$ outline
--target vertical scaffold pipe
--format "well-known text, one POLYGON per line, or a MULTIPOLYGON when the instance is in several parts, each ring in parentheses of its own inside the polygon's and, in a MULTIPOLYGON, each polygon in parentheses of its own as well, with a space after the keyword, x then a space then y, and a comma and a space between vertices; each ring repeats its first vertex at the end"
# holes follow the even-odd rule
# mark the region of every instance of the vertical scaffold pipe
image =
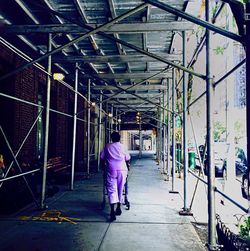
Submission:
POLYGON ((141 126, 141 122, 139 122, 139 159, 141 159, 142 155, 142 135, 141 126))
POLYGON ((77 119, 77 108, 78 90, 79 72, 78 63, 76 63, 75 68, 75 86, 74 103, 74 113, 73 130, 73 137, 72 154, 72 160, 71 173, 71 177, 70 190, 73 190, 74 188, 74 183, 75 165, 75 157, 76 141, 76 137, 77 119))
POLYGON ((87 108, 88 106, 87 121, 87 175, 89 178, 90 172, 90 118, 91 120, 90 115, 91 110, 90 99, 90 94, 91 96, 90 89, 91 81, 92 80, 88 79, 88 104, 87 108))
POLYGON ((119 110, 115 109, 115 121, 114 119, 115 123, 115 131, 119 130, 118 129, 118 121, 117 123, 118 119, 117 117, 118 113, 118 111, 119 110))
POLYGON ((114 129, 113 126, 113 121, 114 113, 113 115, 114 111, 114 108, 112 104, 111 107, 111 111, 110 124, 110 133, 112 133, 114 129))
MULTIPOLYGON (((188 161, 187 142, 187 94, 186 73, 187 72, 183 71, 183 160, 184 184, 184 191, 183 189, 184 195, 184 204, 183 211, 186 212, 188 211, 187 206, 187 177, 188 161)), ((186 56, 186 32, 184 31, 182 32, 183 54, 183 65, 185 68, 187 64, 186 61, 187 61, 186 56)))
MULTIPOLYGON (((250 184, 250 138, 250 92, 250 0, 247 0, 246 5, 246 42, 245 40, 246 48, 246 107, 247 127, 246 125, 247 131, 247 150, 248 170, 248 184, 250 184)), ((250 198, 250 194, 248 194, 248 199, 250 198)), ((250 212, 250 207, 249 209, 249 214, 250 212)))
MULTIPOLYGON (((42 210, 43 209, 45 208, 45 200, 46 186, 47 170, 48 150, 49 127, 50 109, 50 102, 51 82, 51 56, 48 56, 48 62, 47 60, 48 65, 47 68, 47 72, 49 73, 47 76, 47 89, 46 106, 46 110, 45 129, 44 150, 43 170, 42 180, 41 193, 41 200, 40 205, 42 210)), ((52 49, 52 34, 50 33, 48 37, 48 51, 49 53, 52 49)))
MULTIPOLYGON (((206 106, 207 112, 207 148, 208 170, 208 246, 209 250, 217 250, 216 239, 216 235, 215 212, 215 186, 214 184, 215 180, 215 176, 213 146, 214 142, 213 137, 213 125, 212 92, 213 94, 212 80, 210 70, 210 42, 211 38, 210 37, 210 33, 209 29, 206 29, 206 94, 206 98, 207 102, 206 106)), ((207 0, 205 5, 206 15, 206 21, 210 22, 210 12, 209 1, 207 0)))
POLYGON ((101 144, 102 128, 101 129, 102 121, 102 111, 101 113, 102 109, 102 94, 100 94, 100 101, 99 108, 99 112, 98 117, 99 115, 98 122, 98 157, 97 155, 98 159, 98 173, 100 169, 100 158, 101 144))
POLYGON ((105 110, 107 114, 105 120, 105 144, 109 143, 110 142, 110 138, 109 123, 109 119, 108 112, 109 114, 108 106, 108 102, 106 102, 105 109, 105 110))
POLYGON ((176 149, 175 132, 175 112, 176 108, 175 95, 175 70, 173 67, 172 72, 172 191, 171 189, 170 193, 177 193, 179 192, 175 191, 175 168, 176 162, 175 164, 176 158, 176 149))
POLYGON ((120 133, 121 127, 121 116, 119 114, 119 117, 118 122, 119 120, 118 125, 118 130, 120 133))
MULTIPOLYGON (((159 164, 161 164, 162 160, 162 138, 163 140, 162 135, 162 115, 163 111, 162 110, 164 109, 159 109, 158 120, 159 118, 159 164)), ((160 106, 164 105, 162 103, 162 99, 160 96, 159 101, 160 106)))
POLYGON ((169 82, 170 82, 168 78, 166 83, 167 93, 167 110, 168 108, 167 115, 167 168, 166 172, 167 176, 167 180, 169 180, 170 161, 170 135, 171 137, 170 132, 170 93, 169 82))
MULTIPOLYGON (((162 142, 163 148, 163 173, 165 173, 166 167, 166 124, 165 126, 166 118, 166 111, 167 110, 163 109, 163 138, 162 142)), ((165 109, 166 107, 166 90, 164 90, 163 93, 163 105, 165 109)), ((163 85, 165 81, 166 80, 164 80, 163 85)))
POLYGON ((160 126, 159 122, 158 118, 159 120, 159 116, 160 110, 158 106, 157 109, 157 127, 156 142, 156 160, 158 165, 160 162, 160 141, 159 139, 160 135, 159 137, 160 133, 160 126))

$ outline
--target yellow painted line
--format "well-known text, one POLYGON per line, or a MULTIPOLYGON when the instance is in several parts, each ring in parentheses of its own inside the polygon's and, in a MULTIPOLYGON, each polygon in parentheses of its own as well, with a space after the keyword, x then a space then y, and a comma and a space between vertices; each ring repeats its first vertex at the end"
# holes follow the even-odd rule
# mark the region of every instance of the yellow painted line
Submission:
POLYGON ((40 215, 36 216, 20 216, 19 219, 25 221, 31 220, 36 221, 43 221, 58 222, 59 224, 63 222, 68 222, 76 225, 77 223, 73 221, 77 221, 81 220, 77 218, 72 218, 64 216, 62 216, 62 212, 57 210, 49 210, 44 212, 40 215))

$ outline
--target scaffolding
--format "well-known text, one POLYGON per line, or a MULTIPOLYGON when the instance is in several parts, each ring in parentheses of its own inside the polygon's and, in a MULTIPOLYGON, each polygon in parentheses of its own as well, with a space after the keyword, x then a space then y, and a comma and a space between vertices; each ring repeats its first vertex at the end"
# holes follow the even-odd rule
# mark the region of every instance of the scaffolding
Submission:
MULTIPOLYGON (((244 6, 238 2, 238 7, 245 8, 245 16, 237 17, 234 12, 234 0, 224 0, 213 17, 214 22, 226 3, 232 8, 239 30, 239 35, 227 30, 218 27, 211 23, 209 0, 205 2, 206 22, 168 4, 153 0, 145 0, 145 3, 127 12, 96 28, 72 20, 49 8, 50 12, 75 24, 90 31, 52 50, 52 34, 49 32, 47 50, 45 54, 35 59, 29 57, 1 38, 1 43, 28 62, 0 77, 1 82, 32 66, 46 74, 47 91, 46 96, 46 104, 42 105, 1 92, 1 97, 26 104, 41 109, 16 153, 12 148, 2 127, 0 127, 2 135, 13 159, 0 184, 11 179, 22 177, 37 206, 43 209, 46 208, 46 184, 47 176, 50 118, 51 113, 59 114, 72 120, 72 143, 70 189, 74 190, 74 182, 76 162, 77 126, 80 122, 85 124, 86 128, 87 147, 86 156, 86 177, 90 179, 91 159, 97 158, 97 171, 100 171, 100 151, 103 145, 110 141, 110 135, 113 130, 121 131, 121 121, 120 116, 126 111, 114 109, 113 105, 109 102, 120 94, 125 93, 154 106, 158 109, 158 117, 147 115, 147 111, 141 115, 155 121, 157 130, 157 159, 162 166, 162 172, 168 176, 172 176, 172 188, 170 192, 177 193, 175 186, 176 165, 183 166, 184 182, 183 189, 184 199, 183 210, 179 211, 181 215, 190 215, 192 204, 188 207, 187 202, 187 176, 188 172, 197 178, 197 186, 199 181, 207 185, 208 215, 209 236, 208 243, 209 250, 217 250, 216 229, 215 194, 216 192, 248 214, 249 209, 242 206, 225 193, 215 186, 214 179, 215 175, 214 171, 213 126, 213 92, 215 87, 243 65, 246 64, 246 83, 250 81, 249 55, 250 37, 250 0, 244 6), (63 81, 57 81, 63 86, 70 90, 74 95, 73 113, 66 113, 51 108, 51 87, 53 55, 80 42, 84 39, 97 34, 118 44, 129 48, 154 59, 167 65, 163 70, 126 88, 115 86, 119 91, 108 96, 100 91, 98 101, 98 122, 95 117, 91 118, 93 108, 91 100, 91 83, 100 80, 95 76, 89 76, 87 82, 87 96, 83 95, 80 90, 80 74, 84 74, 78 61, 75 65, 74 80, 74 88, 69 84, 63 81), (181 31, 182 37, 182 64, 178 64, 120 39, 119 37, 106 34, 104 30, 151 5, 196 24, 206 29, 206 31, 193 55, 193 60, 187 65, 186 45, 187 41, 185 30, 181 31), (190 108, 206 95, 206 134, 208 177, 207 181, 188 168, 188 149, 187 134, 188 112, 190 108), (214 82, 211 73, 211 31, 238 42, 244 46, 246 51, 246 59, 244 59, 225 74, 218 80, 214 82), (23 146, 42 115, 45 116, 45 124, 43 158, 42 168, 37 168, 28 172, 24 172, 17 158, 23 146), (171 70, 171 76, 162 80, 163 91, 157 103, 138 94, 129 92, 131 88, 137 87, 153 78, 171 70), (188 97, 187 74, 194 76, 206 82, 206 90, 188 105, 188 97), (25 176, 42 171, 41 200, 39 204, 25 176), (200 74, 191 69, 192 62, 205 43, 206 47, 206 74, 200 74), (179 162, 175 157, 176 147, 176 117, 182 115, 182 151, 183 161, 179 162), (182 80, 182 111, 176 111, 177 86, 182 80), (7 177, 14 163, 18 167, 20 174, 7 177), (79 99, 83 99, 86 105, 84 109, 78 107, 79 99), (172 145, 172 169, 170 172, 170 145, 172 145), (47 69, 38 63, 47 58, 47 69), (181 78, 177 80, 176 69, 183 72, 181 78), (79 116, 87 111, 87 120, 79 116), (244 20, 245 30, 241 22, 240 17, 244 20), (95 149, 95 141, 97 141, 97 146, 95 149)), ((250 105, 249 100, 250 86, 246 84, 247 129, 249 127, 250 113, 249 109, 250 105)), ((138 124, 140 141, 139 156, 142 157, 142 121, 138 124)), ((250 159, 250 139, 249 130, 247 130, 247 159, 250 159)), ((203 175, 204 159, 198 155, 203 175)), ((138 110, 124 103, 125 107, 134 112, 138 112, 138 110)), ((101 80, 111 87, 112 83, 106 80, 101 80)), ((122 103, 116 100, 117 104, 122 103)), ((141 103, 142 108, 145 103, 141 103)))

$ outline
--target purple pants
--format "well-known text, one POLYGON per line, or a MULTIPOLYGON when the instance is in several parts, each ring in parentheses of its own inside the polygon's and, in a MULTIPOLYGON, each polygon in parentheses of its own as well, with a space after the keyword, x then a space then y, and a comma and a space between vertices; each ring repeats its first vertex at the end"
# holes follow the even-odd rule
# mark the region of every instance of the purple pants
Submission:
POLYGON ((122 203, 122 199, 124 184, 126 183, 127 171, 120 171, 118 170, 112 173, 112 175, 108 173, 107 174, 107 188, 108 196, 110 204, 113 204, 118 202, 122 203))

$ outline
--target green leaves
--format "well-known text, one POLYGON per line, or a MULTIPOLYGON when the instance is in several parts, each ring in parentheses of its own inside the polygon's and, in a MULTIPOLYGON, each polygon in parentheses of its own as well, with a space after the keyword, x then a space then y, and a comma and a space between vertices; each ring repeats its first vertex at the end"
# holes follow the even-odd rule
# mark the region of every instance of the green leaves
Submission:
POLYGON ((240 225, 240 234, 243 238, 250 239, 250 217, 248 217, 248 218, 244 220, 243 224, 240 225))
POLYGON ((218 46, 214 49, 213 50, 217 56, 218 55, 220 54, 223 55, 225 48, 220 46, 218 46))

